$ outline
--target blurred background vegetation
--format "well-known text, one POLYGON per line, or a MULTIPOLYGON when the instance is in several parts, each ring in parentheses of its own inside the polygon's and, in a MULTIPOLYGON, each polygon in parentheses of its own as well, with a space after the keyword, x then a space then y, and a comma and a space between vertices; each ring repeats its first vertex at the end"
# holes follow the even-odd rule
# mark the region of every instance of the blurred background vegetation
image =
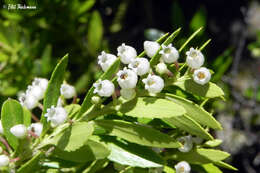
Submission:
MULTIPOLYGON (((49 78, 52 70, 61 56, 70 53, 70 60, 69 69, 66 75, 69 83, 75 85, 80 97, 84 95, 92 83, 102 72, 96 64, 98 54, 103 50, 116 54, 116 48, 123 42, 137 48, 139 53, 142 49, 144 40, 155 40, 165 32, 171 32, 180 27, 182 28, 180 39, 174 46, 178 47, 190 34, 200 27, 204 27, 203 31, 190 45, 202 45, 207 39, 212 38, 211 42, 204 51, 208 65, 213 69, 215 73, 212 79, 225 89, 225 102, 220 100, 207 103, 208 109, 217 110, 216 116, 223 123, 224 131, 215 133, 219 138, 223 139, 222 148, 232 154, 231 164, 238 168, 240 173, 257 173, 260 169, 260 75, 260 6, 257 1, 237 0, 198 0, 194 1, 184 0, 166 0, 162 1, 154 0, 54 0, 38 1, 34 0, 1 0, 0 13, 0 104, 9 97, 16 97, 17 93, 25 89, 35 76, 49 78), (11 9, 11 4, 15 5, 19 4, 36 7, 36 9, 26 10, 11 9)), ((180 61, 184 61, 183 55, 180 61)))

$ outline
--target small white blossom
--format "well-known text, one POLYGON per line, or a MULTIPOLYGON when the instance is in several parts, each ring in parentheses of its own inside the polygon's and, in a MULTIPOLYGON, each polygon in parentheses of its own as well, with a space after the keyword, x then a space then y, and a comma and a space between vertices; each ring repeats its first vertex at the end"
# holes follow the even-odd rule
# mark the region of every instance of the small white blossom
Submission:
POLYGON ((144 44, 144 49, 148 57, 152 58, 156 53, 160 47, 159 43, 151 41, 145 41, 144 44))
POLYGON ((127 66, 131 69, 135 72, 136 72, 137 75, 141 76, 149 72, 150 68, 150 64, 148 60, 145 58, 137 58, 133 59, 129 65, 127 66))
POLYGON ((39 86, 37 85, 29 85, 26 91, 26 95, 28 96, 32 96, 35 97, 36 100, 40 100, 44 98, 45 91, 39 86))
POLYGON ((72 97, 76 96, 76 92, 75 87, 72 86, 68 84, 62 84, 60 90, 61 95, 65 96, 64 97, 64 98, 69 99, 74 98, 72 97))
POLYGON ((167 73, 168 71, 167 67, 165 63, 162 62, 156 65, 156 72, 162 75, 163 74, 167 73))
POLYGON ((107 53, 106 54, 104 50, 103 52, 102 50, 101 55, 98 56, 98 63, 101 67, 103 71, 105 71, 116 61, 117 57, 115 55, 107 53))
POLYGON ((122 45, 117 48, 118 53, 117 54, 123 64, 128 64, 132 61, 131 60, 137 57, 137 53, 135 49, 132 47, 127 45, 126 46, 124 42, 122 45))
POLYGON ((175 165, 176 173, 190 173, 191 169, 190 165, 185 161, 182 161, 180 162, 175 165))
POLYGON ((120 92, 121 96, 126 100, 130 100, 134 98, 136 96, 136 92, 135 89, 121 89, 120 92))
POLYGON ((142 81, 145 85, 145 89, 148 90, 149 93, 155 94, 161 92, 164 87, 164 81, 160 76, 154 75, 149 74, 147 78, 143 79, 142 81))
POLYGON ((161 57, 165 63, 172 63, 177 61, 179 57, 179 55, 178 51, 174 46, 173 48, 172 44, 167 45, 169 46, 162 45, 162 50, 158 53, 161 54, 161 57))
POLYGON ((107 80, 102 80, 104 81, 98 80, 97 82, 93 84, 94 88, 95 86, 94 93, 96 93, 100 96, 105 97, 109 97, 114 93, 115 89, 114 85, 111 81, 107 80))
POLYGON ((26 126, 22 124, 17 124, 19 125, 16 125, 11 128, 10 127, 10 132, 15 136, 20 139, 21 139, 25 138, 27 134, 27 130, 26 126))
POLYGON ((204 61, 204 57, 202 53, 200 53, 202 52, 198 50, 193 48, 190 48, 190 50, 186 52, 187 57, 186 60, 187 65, 193 69, 197 69, 199 68, 203 65, 204 61))
POLYGON ((178 141, 183 144, 183 146, 177 149, 180 151, 183 152, 189 152, 193 147, 192 137, 190 136, 184 136, 179 138, 178 137, 178 141))
POLYGON ((43 126, 41 123, 32 123, 28 128, 28 130, 33 132, 38 136, 40 136, 42 132, 43 126))
POLYGON ((3 132, 3 128, 1 120, 0 121, 0 134, 1 134, 5 133, 3 132))
POLYGON ((197 83, 201 85, 203 85, 209 82, 211 78, 211 74, 209 70, 207 68, 203 67, 200 68, 194 71, 193 78, 193 80, 197 83))
POLYGON ((42 88, 43 92, 45 92, 48 86, 48 80, 44 78, 35 78, 33 82, 32 83, 33 86, 38 86, 42 88))
POLYGON ((50 106, 52 107, 47 109, 47 113, 43 116, 47 117, 47 121, 50 121, 51 122, 51 126, 54 127, 55 127, 62 124, 66 121, 67 117, 67 113, 65 109, 62 107, 58 107, 50 106))
POLYGON ((137 83, 138 78, 136 73, 132 70, 128 69, 125 67, 124 69, 119 71, 117 74, 117 79, 118 83, 122 89, 124 89, 135 88, 137 83))
POLYGON ((24 93, 22 94, 20 94, 19 99, 21 105, 26 107, 27 109, 31 110, 35 108, 39 103, 37 99, 32 95, 28 94, 30 95, 28 95, 24 93))
POLYGON ((8 165, 10 161, 9 157, 5 155, 0 155, 0 167, 3 167, 8 165))

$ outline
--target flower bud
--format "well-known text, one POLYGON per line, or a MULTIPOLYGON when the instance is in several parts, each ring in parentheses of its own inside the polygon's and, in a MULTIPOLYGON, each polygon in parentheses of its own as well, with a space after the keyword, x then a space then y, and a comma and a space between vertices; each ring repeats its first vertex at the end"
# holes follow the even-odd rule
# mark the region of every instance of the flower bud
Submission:
POLYGON ((5 133, 3 132, 3 128, 1 120, 0 121, 0 134, 1 134, 5 133))
POLYGON ((32 83, 33 86, 38 86, 42 88, 43 92, 45 92, 48 86, 48 80, 44 78, 35 78, 33 82, 32 83))
POLYGON ((156 72, 160 74, 161 75, 167 73, 168 71, 167 67, 165 63, 162 62, 156 65, 156 72))
POLYGON ((39 104, 37 99, 32 95, 28 94, 30 95, 28 95, 24 93, 19 96, 19 101, 21 105, 26 107, 27 109, 31 110, 38 106, 38 104, 39 104))
POLYGON ((39 86, 37 85, 29 85, 26 91, 26 95, 28 96, 32 96, 35 97, 36 100, 40 100, 44 98, 45 91, 39 86))
POLYGON ((107 80, 102 80, 104 81, 98 80, 97 82, 93 84, 94 88, 95 86, 94 93, 96 93, 100 96, 104 97, 108 97, 112 96, 113 92, 114 94, 115 89, 114 85, 111 81, 107 80))
POLYGON ((190 50, 186 52, 187 57, 186 60, 187 65, 193 69, 197 69, 201 67, 203 65, 204 61, 204 57, 202 53, 198 50, 193 48, 190 48, 190 50))
POLYGON ((211 74, 209 70, 207 68, 203 67, 200 68, 194 71, 193 78, 193 80, 197 83, 201 85, 203 85, 209 82, 211 78, 211 74))
POLYGON ((141 76, 149 72, 150 68, 150 64, 148 60, 145 58, 137 58, 133 59, 129 65, 127 66, 131 69, 135 72, 136 72, 137 75, 141 76))
POLYGON ((117 74, 117 80, 119 85, 122 89, 126 89, 135 88, 137 83, 138 78, 136 73, 132 70, 128 69, 125 67, 124 69, 119 71, 117 74))
POLYGON ((160 76, 154 75, 149 74, 147 78, 143 79, 142 81, 145 85, 145 89, 148 90, 149 93, 155 94, 161 92, 164 87, 164 81, 160 76))
POLYGON ((28 131, 29 130, 33 132, 39 137, 40 136, 42 132, 43 126, 41 123, 33 123, 28 127, 28 131))
POLYGON ((183 152, 188 152, 192 149, 193 145, 192 138, 191 136, 185 136, 178 138, 178 141, 183 144, 183 146, 177 149, 180 151, 183 152))
POLYGON ((98 63, 101 67, 103 71, 105 71, 115 62, 117 58, 116 56, 112 54, 106 53, 103 51, 102 50, 101 55, 98 56, 98 63))
POLYGON ((91 100, 92 104, 99 104, 101 101, 100 97, 98 96, 92 96, 91 100))
POLYGON ((177 61, 179 57, 179 55, 178 51, 174 46, 173 48, 172 44, 167 45, 169 46, 162 45, 162 50, 158 53, 161 54, 161 57, 165 63, 172 63, 177 61))
POLYGON ((160 47, 159 43, 151 41, 145 41, 144 44, 144 49, 148 57, 152 58, 156 53, 160 47))
POLYGON ((130 100, 134 98, 136 96, 136 92, 135 89, 121 89, 120 92, 121 96, 126 100, 130 100))
POLYGON ((47 113, 43 116, 47 117, 47 121, 50 121, 51 122, 51 126, 54 127, 55 127, 62 124, 66 121, 67 117, 67 113, 65 109, 62 107, 58 107, 50 106, 52 107, 47 109, 47 113))
POLYGON ((124 42, 122 45, 117 48, 118 53, 117 54, 123 64, 128 64, 132 61, 131 60, 137 57, 137 53, 135 49, 132 47, 127 45, 126 46, 124 42))
POLYGON ((26 126, 22 124, 18 124, 18 125, 13 126, 10 130, 11 133, 18 138, 21 139, 25 138, 27 134, 27 130, 26 126))
POLYGON ((0 167, 3 167, 8 165, 10 161, 9 157, 5 155, 0 155, 0 167))
POLYGON ((70 85, 66 84, 62 84, 60 90, 61 95, 65 96, 64 97, 64 98, 69 99, 74 98, 72 97, 76 96, 76 91, 74 87, 70 85))
POLYGON ((176 173, 190 173, 191 169, 190 165, 185 161, 182 161, 180 162, 175 165, 176 173))

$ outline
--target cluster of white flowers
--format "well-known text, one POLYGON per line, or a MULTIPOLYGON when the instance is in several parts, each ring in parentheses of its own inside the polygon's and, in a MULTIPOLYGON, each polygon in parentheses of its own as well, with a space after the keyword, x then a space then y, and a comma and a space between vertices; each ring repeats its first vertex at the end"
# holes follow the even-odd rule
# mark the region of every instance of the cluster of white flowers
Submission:
POLYGON ((203 55, 200 50, 194 49, 195 48, 190 48, 190 50, 186 52, 187 57, 186 58, 186 62, 189 67, 195 70, 193 74, 193 80, 197 83, 201 85, 203 85, 209 82, 211 78, 211 74, 209 70, 207 68, 203 67, 201 67, 204 63, 205 60, 203 55))
POLYGON ((66 111, 63 107, 59 107, 51 106, 52 107, 47 109, 47 112, 44 116, 48 119, 46 120, 51 122, 51 126, 54 127, 55 127, 62 124, 66 121, 68 115, 66 111))
POLYGON ((26 108, 30 110, 33 109, 38 106, 40 99, 41 101, 44 97, 44 95, 48 85, 48 80, 43 78, 35 78, 31 85, 28 86, 26 92, 19 95, 19 100, 21 104, 22 105, 26 107, 26 108))

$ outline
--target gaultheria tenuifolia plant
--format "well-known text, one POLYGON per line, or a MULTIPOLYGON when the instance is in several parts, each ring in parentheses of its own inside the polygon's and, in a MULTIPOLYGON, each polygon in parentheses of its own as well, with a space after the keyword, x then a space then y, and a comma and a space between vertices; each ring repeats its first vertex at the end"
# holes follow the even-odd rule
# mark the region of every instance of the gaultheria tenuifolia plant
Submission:
POLYGON ((20 173, 53 171, 54 172, 124 172, 146 172, 187 173, 191 171, 204 172, 221 172, 220 167, 232 170, 237 169, 222 161, 229 157, 228 153, 215 149, 222 141, 212 137, 211 130, 222 130, 220 123, 213 117, 211 112, 207 112, 203 107, 209 99, 224 98, 222 89, 210 81, 213 72, 203 66, 205 58, 202 52, 203 48, 208 44, 210 40, 204 44, 191 46, 186 53, 182 52, 187 45, 200 32, 201 28, 188 38, 184 44, 179 48, 174 47, 174 40, 180 32, 180 28, 170 35, 167 33, 155 42, 144 41, 144 50, 139 56, 134 48, 124 43, 117 48, 117 56, 103 51, 98 57, 98 63, 104 72, 88 91, 84 100, 80 106, 75 88, 64 81, 64 76, 68 62, 68 55, 64 56, 54 70, 50 79, 36 78, 24 93, 20 94, 19 101, 10 98, 2 105, 0 129, 1 143, 0 168, 2 172, 16 172, 20 173), (39 115, 33 115, 41 111, 41 119, 38 120, 39 115))

